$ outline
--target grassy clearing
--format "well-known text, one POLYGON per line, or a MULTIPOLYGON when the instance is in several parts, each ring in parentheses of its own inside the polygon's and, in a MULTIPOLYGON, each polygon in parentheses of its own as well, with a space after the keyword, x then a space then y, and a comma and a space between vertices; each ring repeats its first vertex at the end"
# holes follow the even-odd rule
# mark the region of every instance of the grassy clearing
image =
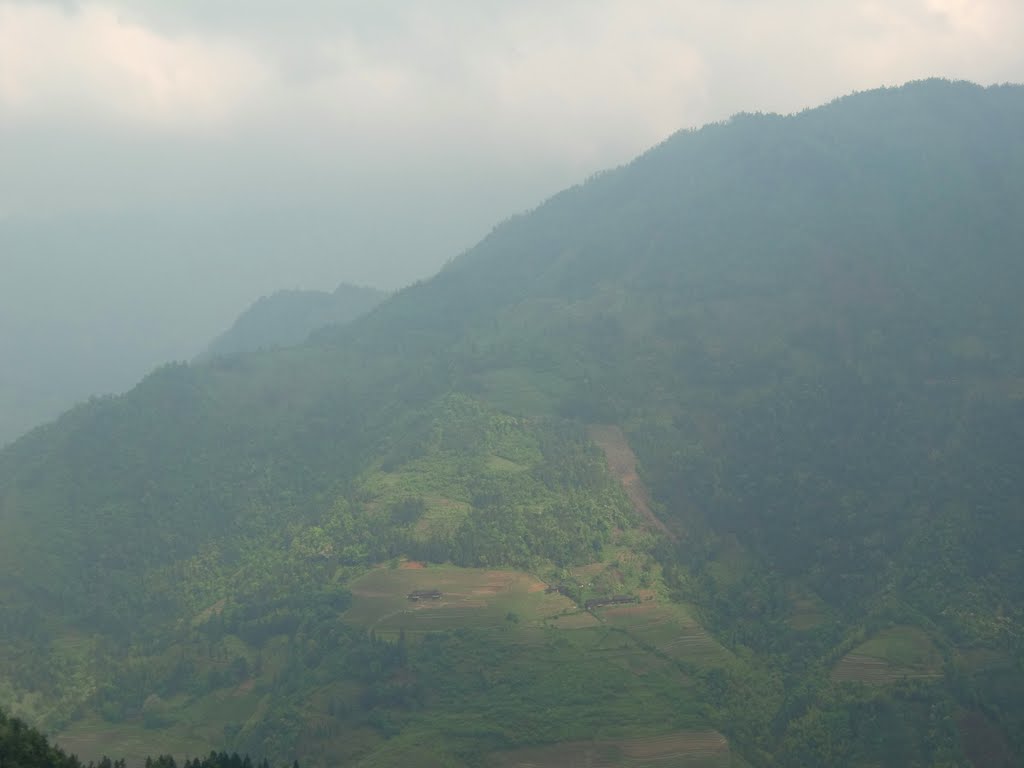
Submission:
POLYGON ((416 632, 443 630, 463 627, 540 626, 549 618, 563 613, 576 612, 575 605, 562 595, 545 593, 545 584, 534 577, 518 571, 459 568, 454 566, 432 566, 425 568, 377 568, 352 583, 353 603, 345 619, 387 635, 401 631, 416 632), (407 594, 415 590, 440 590, 443 596, 437 600, 427 599, 416 602, 407 599, 407 594))
POLYGON ((435 535, 454 532, 471 511, 471 506, 468 502, 458 501, 443 497, 433 496, 424 496, 423 498, 426 508, 422 517, 416 524, 414 529, 417 534, 422 536, 435 535))
POLYGON ((900 626, 882 630, 858 647, 854 652, 881 659, 898 666, 936 669, 942 664, 942 656, 924 631, 913 626, 900 626))
POLYGON ((722 735, 712 730, 677 731, 655 737, 585 742, 574 742, 496 753, 491 756, 490 764, 495 768, 652 768, 728 768, 733 764, 728 743, 722 735))
POLYGON ((501 472, 521 472, 530 468, 524 465, 500 456, 492 455, 487 459, 487 468, 492 471, 501 472))
POLYGON ((575 613, 554 616, 547 620, 546 625, 556 629, 565 630, 569 630, 599 627, 601 623, 592 613, 581 610, 575 613))
POLYGON ((459 471, 458 457, 442 454, 434 454, 407 463, 398 471, 387 472, 379 471, 368 476, 363 483, 362 492, 373 499, 373 505, 382 508, 411 497, 449 499, 459 502, 468 502, 469 498, 459 471))
POLYGON ((839 682, 857 682, 873 684, 885 684, 904 679, 925 679, 942 677, 942 657, 926 633, 916 627, 898 626, 881 631, 854 649, 837 663, 832 672, 832 680, 839 682))

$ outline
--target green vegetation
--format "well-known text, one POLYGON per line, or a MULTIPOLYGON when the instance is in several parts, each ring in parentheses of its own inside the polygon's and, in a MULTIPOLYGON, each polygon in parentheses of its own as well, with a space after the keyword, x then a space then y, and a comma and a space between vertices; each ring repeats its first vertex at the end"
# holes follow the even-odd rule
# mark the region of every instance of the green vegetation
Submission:
POLYGON ((928 668, 935 669, 941 665, 942 658, 926 633, 914 627, 894 627, 879 632, 866 642, 854 649, 854 652, 881 659, 898 666, 928 668))
POLYGON ((977 754, 1024 756, 1024 632, 1022 424, 1024 236, 1024 90, 932 81, 853 96, 792 117, 748 115, 673 138, 633 162, 556 196, 533 212, 506 222, 434 278, 406 289, 352 324, 320 330, 306 344, 159 369, 125 397, 97 399, 0 452, 0 695, 12 710, 71 738, 104 723, 121 739, 148 732, 187 748, 200 743, 314 765, 488 765, 592 751, 604 761, 641 765, 682 734, 705 734, 701 747, 672 759, 766 766, 963 766, 977 754), (413 589, 440 590, 441 598, 409 602, 413 589), (624 602, 584 610, 588 600, 618 595, 624 602))
MULTIPOLYGON (((51 745, 44 735, 17 718, 12 718, 0 709, 0 764, 6 768, 126 768, 125 759, 112 760, 106 757, 84 764, 76 757, 57 747, 51 745)), ((184 760, 184 768, 263 768, 270 768, 266 760, 256 764, 247 756, 241 756, 236 753, 210 751, 207 756, 184 760)), ((145 768, 176 768, 177 763, 171 755, 163 755, 156 758, 144 757, 145 768)), ((299 768, 296 761, 293 768, 299 768)))
POLYGON ((242 314, 229 329, 211 343, 201 356, 201 360, 259 350, 300 344, 314 331, 327 326, 345 324, 368 312, 386 298, 386 294, 376 289, 342 284, 332 293, 307 290, 286 290, 262 297, 242 314))
POLYGON ((457 568, 450 566, 433 566, 425 568, 377 568, 351 583, 354 603, 345 616, 346 620, 374 630, 378 635, 397 636, 400 631, 417 632, 458 629, 465 627, 501 627, 510 622, 520 628, 543 626, 546 618, 579 612, 574 602, 559 594, 545 593, 545 584, 520 572, 457 568), (435 590, 441 591, 441 598, 410 601, 406 596, 416 590, 435 590))

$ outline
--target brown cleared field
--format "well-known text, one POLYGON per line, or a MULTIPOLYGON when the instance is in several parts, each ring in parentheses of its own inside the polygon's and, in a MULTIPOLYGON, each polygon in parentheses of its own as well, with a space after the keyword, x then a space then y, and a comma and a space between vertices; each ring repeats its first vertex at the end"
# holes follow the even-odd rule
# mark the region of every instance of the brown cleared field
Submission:
POLYGON ((492 754, 490 764, 496 768, 729 768, 732 762, 728 743, 722 735, 712 730, 677 731, 656 737, 586 742, 573 742, 492 754))
POLYGON ((670 658, 705 666, 724 666, 730 662, 732 655, 706 632, 685 605, 652 603, 648 603, 595 609, 595 613, 608 625, 621 629, 645 645, 650 646, 670 658))
POLYGON ((831 678, 837 682, 856 682, 872 684, 887 684, 903 679, 929 679, 942 677, 942 657, 926 633, 913 626, 898 626, 882 630, 842 658, 832 670, 831 678))
POLYGON ((675 536, 651 509, 649 493, 637 471, 637 459, 624 434, 619 426, 607 425, 591 425, 588 430, 590 438, 604 451, 609 471, 622 485, 636 512, 646 522, 649 527, 675 540, 675 536))
POLYGON ((562 595, 545 593, 545 584, 531 575, 519 571, 461 568, 450 566, 431 566, 422 568, 377 568, 352 583, 353 604, 346 614, 346 619, 385 634, 450 629, 467 626, 484 627, 507 626, 509 614, 514 614, 519 626, 539 626, 551 617, 576 610, 574 603, 562 595), (439 600, 426 599, 414 602, 406 598, 411 591, 433 589, 441 590, 442 596, 439 600))

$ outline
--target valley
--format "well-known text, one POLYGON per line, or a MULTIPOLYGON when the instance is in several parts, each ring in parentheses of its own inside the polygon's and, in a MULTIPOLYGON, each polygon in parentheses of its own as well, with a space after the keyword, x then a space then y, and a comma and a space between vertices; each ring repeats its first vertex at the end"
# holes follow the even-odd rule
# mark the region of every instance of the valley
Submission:
POLYGON ((622 167, 598 175, 505 222, 433 277, 396 292, 356 319, 265 344, 248 336, 243 349, 159 368, 124 396, 96 398, 0 452, 0 704, 88 759, 113 751, 137 764, 156 750, 186 757, 224 748, 303 766, 482 768, 570 765, 607 767, 940 766, 1002 768, 1024 754, 1024 517, 1022 353, 1024 205, 1024 89, 933 80, 861 93, 794 115, 744 115, 674 136, 622 167))

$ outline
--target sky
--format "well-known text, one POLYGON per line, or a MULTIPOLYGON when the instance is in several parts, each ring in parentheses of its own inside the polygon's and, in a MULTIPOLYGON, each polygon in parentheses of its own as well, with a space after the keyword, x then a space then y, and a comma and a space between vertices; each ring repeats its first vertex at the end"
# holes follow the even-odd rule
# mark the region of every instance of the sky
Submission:
POLYGON ((133 360, 115 382, 83 381, 82 386, 122 388, 161 360, 191 357, 255 298, 279 288, 332 288, 341 281, 395 288, 429 275, 485 235, 497 222, 602 169, 621 164, 672 133, 746 111, 792 112, 859 90, 937 75, 983 83, 1024 82, 1024 3, 1016 0, 495 0, 0 0, 0 354, 31 368, 45 333, 62 334, 81 359, 133 360), (27 352, 10 357, 16 335, 27 352))

